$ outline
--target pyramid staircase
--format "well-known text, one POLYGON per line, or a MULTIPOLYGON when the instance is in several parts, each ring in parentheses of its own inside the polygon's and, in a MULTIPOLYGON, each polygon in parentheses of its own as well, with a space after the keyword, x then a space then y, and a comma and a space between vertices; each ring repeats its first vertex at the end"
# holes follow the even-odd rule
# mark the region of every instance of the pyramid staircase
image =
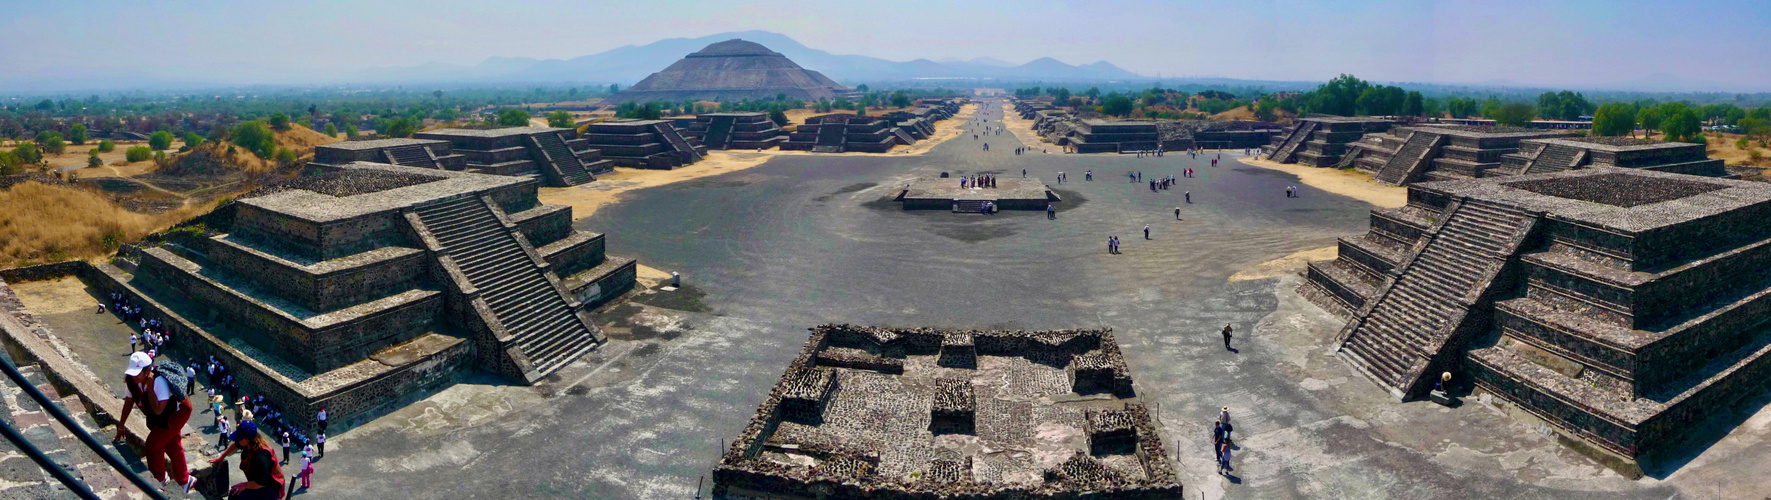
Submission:
POLYGON ((907 145, 914 144, 917 140, 901 128, 897 127, 894 127, 890 129, 900 143, 907 145))
POLYGON ((1571 169, 1584 158, 1587 150, 1559 144, 1549 144, 1544 146, 1531 162, 1521 171, 1522 175, 1559 172, 1571 169))
MULTIPOLYGON (((8 377, 0 377, 0 418, 24 436, 25 440, 93 491, 98 497, 107 499, 146 498, 122 473, 112 467, 72 434, 77 431, 96 436, 104 434, 77 395, 62 397, 36 365, 25 365, 17 368, 30 384, 51 400, 58 402, 64 411, 73 417, 81 429, 68 429, 50 415, 8 377)), ((34 462, 9 440, 0 439, 0 469, 5 471, 4 481, 0 481, 0 498, 80 498, 34 462)), ((132 453, 123 453, 124 458, 146 471, 132 453)), ((113 445, 114 451, 128 448, 113 445)))
POLYGON ((595 180, 578 158, 557 134, 550 132, 528 135, 528 144, 546 164, 543 170, 553 174, 561 186, 573 186, 587 183, 595 180))
POLYGON ((1446 139, 1444 135, 1414 131, 1374 178, 1380 182, 1393 185, 1404 184, 1418 177, 1427 161, 1434 151, 1443 144, 1446 139))
POLYGON ((1290 163, 1295 162, 1295 154, 1314 132, 1319 125, 1319 122, 1311 121, 1305 121, 1300 123, 1275 152, 1271 155, 1270 160, 1280 163, 1290 163))
POLYGON ((683 163, 690 163, 702 159, 701 153, 679 133, 675 127, 669 123, 657 123, 651 127, 670 144, 675 150, 683 155, 683 163))
POLYGON ((1397 277, 1378 292, 1377 296, 1342 331, 1337 353, 1399 399, 1405 400, 1430 387, 1428 374, 1434 373, 1475 334, 1469 311, 1491 299, 1489 294, 1506 264, 1511 261, 1536 223, 1536 216, 1511 208, 1477 200, 1467 200, 1447 206, 1442 224, 1415 246, 1415 252, 1403 265, 1397 277))
POLYGON ((384 149, 383 153, 388 159, 390 164, 426 168, 441 168, 434 157, 424 145, 411 144, 413 145, 395 146, 384 149))
POLYGON ((538 380, 594 348, 602 339, 592 324, 576 313, 576 304, 568 302, 565 292, 544 262, 500 213, 495 213, 490 202, 482 197, 464 197, 415 208, 415 215, 443 249, 438 258, 447 257, 466 279, 466 284, 478 296, 470 295, 475 303, 483 302, 489 311, 488 326, 501 325, 507 336, 498 336, 502 347, 515 358, 519 356, 527 361, 515 363, 530 381, 538 380))
POLYGON ((710 149, 727 149, 730 138, 730 133, 735 122, 735 117, 717 116, 711 119, 702 141, 705 146, 710 149))
POLYGON ((840 124, 820 124, 817 140, 813 149, 814 152, 842 152, 846 144, 846 135, 847 125, 840 124))

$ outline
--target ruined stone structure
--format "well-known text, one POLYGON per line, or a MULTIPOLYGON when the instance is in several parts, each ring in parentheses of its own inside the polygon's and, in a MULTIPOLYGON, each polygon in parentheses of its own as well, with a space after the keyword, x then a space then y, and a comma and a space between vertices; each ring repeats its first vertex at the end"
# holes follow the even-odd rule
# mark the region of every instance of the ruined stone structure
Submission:
POLYGON ((1075 153, 1084 153, 1150 151, 1157 149, 1160 140, 1156 123, 1148 121, 1126 121, 1082 120, 1074 133, 1068 137, 1068 144, 1060 143, 1069 146, 1075 153))
POLYGON ((604 235, 572 230, 570 207, 539 204, 535 179, 358 162, 255 191, 197 220, 206 232, 171 232, 166 244, 121 252, 118 268, 103 264, 104 288, 136 296, 152 316, 170 318, 186 356, 220 358, 252 393, 264 396, 304 423, 323 405, 337 421, 349 421, 408 395, 450 383, 465 369, 476 368, 530 384, 604 343, 603 334, 589 321, 591 309, 620 296, 634 285, 635 261, 604 255, 604 235))
POLYGON ((1136 395, 1127 368, 1110 330, 1027 331, 962 331, 825 325, 813 329, 809 340, 739 438, 733 441, 713 472, 714 498, 843 498, 868 499, 965 498, 1030 498, 1179 499, 1183 491, 1149 410, 1136 395))
POLYGON ((632 168, 659 169, 671 169, 699 161, 707 151, 706 146, 694 143, 682 135, 671 120, 615 120, 606 122, 593 123, 587 126, 585 137, 591 147, 599 150, 617 166, 632 168))
POLYGON ((844 113, 808 117, 804 124, 796 126, 789 136, 789 140, 781 145, 781 149, 820 152, 844 152, 849 151, 879 153, 887 152, 896 145, 914 143, 916 139, 903 130, 896 127, 894 121, 882 116, 862 116, 844 113))
POLYGON ((1345 153, 1334 166, 1338 168, 1352 167, 1372 174, 1379 182, 1398 185, 1424 180, 1442 180, 1487 177, 1517 173, 1515 169, 1502 169, 1503 156, 1519 151, 1521 141, 1527 139, 1571 137, 1578 134, 1573 131, 1532 129, 1512 127, 1452 126, 1422 125, 1394 127, 1386 131, 1373 132, 1348 145, 1345 153))
POLYGON ((1380 182, 1397 185, 1413 182, 1545 173, 1603 165, 1720 177, 1728 175, 1720 161, 1707 158, 1702 145, 1616 137, 1588 137, 1575 130, 1484 126, 1443 125, 1397 126, 1386 131, 1370 133, 1350 145, 1335 167, 1352 167, 1370 173, 1380 182))
MULTIPOLYGON (((427 140, 444 142, 440 147, 446 152, 451 150, 465 160, 446 164, 459 167, 449 169, 496 175, 537 177, 546 185, 560 187, 577 185, 595 181, 593 174, 610 172, 611 162, 603 160, 600 151, 592 148, 571 129, 540 127, 510 127, 493 129, 441 129, 415 133, 413 139, 389 139, 393 141, 427 140)), ((384 162, 380 160, 351 157, 356 161, 384 162)), ((355 141, 320 147, 349 145, 355 141)), ((435 142, 429 142, 427 148, 437 149, 435 142)), ((390 147, 388 156, 394 156, 390 147)))
POLYGON ((329 169, 354 162, 372 162, 426 168, 453 170, 463 170, 468 168, 466 155, 452 152, 450 141, 410 138, 383 139, 339 142, 315 147, 314 158, 309 162, 309 166, 329 169))
POLYGON ((1771 278, 1761 271, 1771 259, 1771 227, 1761 223, 1771 212, 1771 184, 1598 165, 1576 170, 1493 179, 1470 179, 1412 184, 1406 208, 1373 210, 1371 233, 1341 240, 1338 260, 1311 263, 1301 293, 1326 309, 1351 319, 1337 340, 1337 352, 1360 371, 1402 399, 1425 393, 1441 371, 1454 371, 1500 401, 1545 422, 1609 465, 1639 476, 1638 460, 1681 443, 1680 435, 1771 381, 1771 278))
POLYGON ((1386 131, 1396 124, 1394 120, 1369 117, 1346 117, 1319 115, 1297 119, 1284 133, 1273 136, 1270 144, 1261 147, 1268 159, 1281 163, 1298 163, 1320 167, 1325 167, 1337 165, 1350 144, 1362 138, 1365 134, 1386 131))
POLYGON ((980 214, 987 203, 999 210, 1045 210, 1048 205, 1062 201, 1059 196, 1039 179, 1007 178, 998 178, 994 188, 961 188, 959 178, 945 178, 931 177, 914 179, 901 190, 894 200, 902 203, 905 210, 949 210, 956 213, 980 214))
POLYGON ((608 104, 656 101, 681 102, 685 100, 734 101, 746 99, 774 99, 781 94, 804 101, 815 102, 821 99, 832 99, 849 90, 816 71, 804 69, 781 54, 770 50, 759 44, 737 39, 712 44, 697 52, 688 55, 661 71, 653 74, 608 98, 608 104))
POLYGON ((682 132, 685 137, 691 140, 700 142, 708 149, 722 150, 726 149, 743 150, 765 149, 776 147, 787 140, 786 133, 763 112, 736 112, 732 113, 708 113, 698 115, 682 132))

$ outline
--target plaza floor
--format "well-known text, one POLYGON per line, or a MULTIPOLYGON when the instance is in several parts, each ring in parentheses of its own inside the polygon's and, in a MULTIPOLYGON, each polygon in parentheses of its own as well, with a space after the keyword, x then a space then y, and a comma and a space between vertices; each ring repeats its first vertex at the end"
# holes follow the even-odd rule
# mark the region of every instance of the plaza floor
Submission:
POLYGON ((1012 154, 1019 141, 1006 132, 973 139, 968 132, 919 156, 842 157, 783 156, 741 172, 636 191, 576 225, 608 234, 609 252, 684 275, 684 290, 645 293, 598 316, 613 342, 534 388, 480 376, 334 438, 311 491, 320 498, 694 498, 707 493, 707 474, 727 440, 739 433, 814 325, 830 322, 893 326, 1046 329, 1110 326, 1115 330, 1143 399, 1155 406, 1189 498, 1758 498, 1771 492, 1771 481, 1755 471, 1771 470, 1771 409, 1756 409, 1721 440, 1640 480, 1629 480, 1565 448, 1545 429, 1530 427, 1474 400, 1454 410, 1425 402, 1398 404, 1331 354, 1328 346, 1341 323, 1297 296, 1295 271, 1275 277, 1230 281, 1231 275, 1292 254, 1334 245, 1336 237, 1366 231, 1370 204, 1304 186, 1290 174, 1240 164, 1228 153, 1215 169, 1207 156, 1012 154), (1049 183, 1063 199, 1055 221, 1038 212, 1006 212, 993 216, 902 210, 888 198, 908 180, 945 172, 1019 177, 1022 170, 1049 183), (1223 405, 1231 408, 1241 447, 1232 477, 1218 476, 1208 451, 1209 422, 1223 405), (1158 178, 1191 167, 1198 173, 1165 192, 1128 180, 1127 171, 1158 178), (1236 328, 1235 352, 1225 349, 1217 332, 1226 322, 1236 328), (1108 236, 1122 239, 1123 255, 1106 253, 1108 236), (1290 184, 1302 187, 1299 199, 1283 197, 1290 184))

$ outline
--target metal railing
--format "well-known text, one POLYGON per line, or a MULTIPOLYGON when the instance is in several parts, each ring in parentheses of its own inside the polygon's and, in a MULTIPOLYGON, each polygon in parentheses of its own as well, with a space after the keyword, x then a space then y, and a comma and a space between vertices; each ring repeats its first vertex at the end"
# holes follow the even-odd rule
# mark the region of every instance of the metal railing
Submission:
MULTIPOLYGON (((129 465, 85 429, 57 403, 51 400, 34 385, 5 356, 0 356, 0 369, 10 381, 16 385, 48 414, 150 499, 167 500, 166 496, 157 488, 132 470, 129 465)), ((26 439, 20 431, 7 422, 0 421, 0 433, 78 497, 95 500, 100 498, 90 487, 26 439)))

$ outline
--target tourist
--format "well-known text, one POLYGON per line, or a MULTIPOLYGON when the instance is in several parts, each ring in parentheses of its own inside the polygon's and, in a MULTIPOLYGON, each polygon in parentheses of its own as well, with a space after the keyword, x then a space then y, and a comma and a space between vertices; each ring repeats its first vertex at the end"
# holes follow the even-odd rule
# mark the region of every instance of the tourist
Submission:
POLYGON ((220 435, 217 446, 218 449, 224 449, 228 444, 228 435, 229 437, 231 427, 230 422, 225 416, 217 418, 216 427, 220 435))
POLYGON ((327 430, 328 417, 326 408, 322 405, 319 409, 316 415, 317 424, 320 431, 323 432, 327 430))
POLYGON ((1144 236, 1146 240, 1150 240, 1150 225, 1145 225, 1143 229, 1144 236))
MULTIPOLYGON (((1220 414, 1218 418, 1220 424, 1224 424, 1226 426, 1231 423, 1231 418, 1228 412, 1229 406, 1225 406, 1220 409, 1220 414)), ((1229 326, 1227 323, 1226 327, 1226 331, 1228 331, 1229 326)), ((1228 428, 1226 428, 1226 435, 1228 435, 1228 428)))
POLYGON ((195 378, 197 373, 194 367, 188 364, 184 368, 186 376, 186 388, 185 393, 190 394, 195 393, 195 378))
POLYGON ((311 479, 314 472, 313 462, 314 458, 308 450, 304 450, 302 454, 302 466, 299 473, 300 482, 302 490, 311 488, 311 479))
POLYGON ((188 492, 196 481, 189 473, 182 443, 181 430, 190 417, 192 406, 188 398, 177 391, 180 387, 154 368, 152 358, 140 352, 131 355, 129 366, 125 371, 125 383, 129 394, 124 401, 122 413, 116 424, 115 441, 123 441, 128 430, 126 424, 132 411, 141 411, 151 433, 143 440, 150 471, 164 485, 167 480, 168 458, 172 469, 172 478, 188 492))
POLYGON ((219 456, 209 461, 213 465, 218 465, 236 450, 244 450, 240 468, 246 480, 231 486, 228 495, 229 500, 240 500, 275 499, 282 498, 284 491, 284 477, 270 445, 258 431, 257 426, 249 422, 242 424, 230 437, 232 442, 219 456))
POLYGON ((1226 323, 1222 330, 1222 334, 1225 346, 1227 350, 1233 350, 1230 344, 1232 337, 1232 328, 1230 324, 1226 323))
POLYGON ((139 338, 138 335, 132 332, 130 336, 130 352, 136 352, 139 338))
POLYGON ((285 429, 280 433, 279 442, 282 448, 282 457, 281 464, 288 464, 289 455, 293 444, 292 438, 289 431, 285 429))
POLYGON ((1055 220, 1055 205, 1048 203, 1046 210, 1048 216, 1048 220, 1055 220))
POLYGON ((315 456, 315 460, 323 458, 324 454, 327 437, 323 431, 318 433, 316 439, 317 449, 317 453, 315 456))
POLYGON ((224 418, 223 414, 224 396, 217 394, 215 388, 213 387, 208 389, 210 396, 210 400, 213 414, 215 415, 216 421, 218 423, 224 418))
POLYGON ((1190 204, 1191 203, 1190 196, 1190 191, 1187 191, 1183 193, 1185 197, 1185 202, 1190 204))
POLYGON ((1085 181, 1092 181, 1092 169, 1090 169, 1085 172, 1085 181))
POLYGON ((1231 465, 1233 444, 1231 439, 1225 439, 1219 446, 1219 455, 1218 459, 1219 465, 1219 474, 1227 474, 1232 470, 1231 465))
POLYGON ((1182 220, 1181 215, 1181 208, 1179 207, 1174 208, 1174 212, 1176 220, 1182 220))
POLYGON ((1115 243, 1114 239, 1111 235, 1107 241, 1107 247, 1110 255, 1116 253, 1115 248, 1115 243))

